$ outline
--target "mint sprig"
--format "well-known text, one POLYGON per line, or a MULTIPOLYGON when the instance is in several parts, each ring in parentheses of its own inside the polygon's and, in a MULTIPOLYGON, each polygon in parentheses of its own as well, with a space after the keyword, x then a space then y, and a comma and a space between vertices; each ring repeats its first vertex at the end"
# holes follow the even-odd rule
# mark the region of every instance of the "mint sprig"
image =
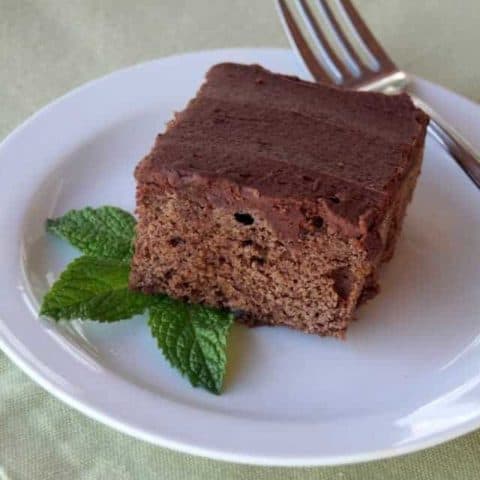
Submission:
POLYGON ((112 258, 120 260, 128 260, 132 257, 134 233, 136 221, 130 213, 116 207, 105 206, 95 209, 89 207, 79 210, 72 210, 59 218, 47 220, 47 230, 65 239, 83 253, 91 256, 103 258, 112 258))
POLYGON ((150 308, 148 322, 152 333, 168 361, 183 374, 187 376, 193 386, 202 385, 212 392, 218 394, 221 390, 225 373, 227 336, 233 321, 233 314, 197 305, 188 304, 169 298, 163 298, 150 308))
POLYGON ((149 305, 153 303, 152 297, 128 289, 129 265, 119 260, 86 256, 82 256, 71 262, 44 298, 40 313, 56 320, 83 319, 95 320, 102 322, 111 322, 129 318, 135 315, 142 314, 149 305))
POLYGON ((108 322, 126 319, 148 310, 150 329, 160 348, 171 365, 187 376, 193 386, 201 386, 213 393, 220 394, 226 369, 226 348, 227 336, 234 317, 229 313, 198 305, 187 304, 161 295, 148 295, 128 289, 128 285, 136 219, 131 214, 115 207, 107 206, 95 209, 88 207, 81 210, 72 210, 60 218, 47 220, 47 230, 65 239, 86 255, 73 260, 62 273, 43 299, 40 314, 58 320, 85 319, 108 322))

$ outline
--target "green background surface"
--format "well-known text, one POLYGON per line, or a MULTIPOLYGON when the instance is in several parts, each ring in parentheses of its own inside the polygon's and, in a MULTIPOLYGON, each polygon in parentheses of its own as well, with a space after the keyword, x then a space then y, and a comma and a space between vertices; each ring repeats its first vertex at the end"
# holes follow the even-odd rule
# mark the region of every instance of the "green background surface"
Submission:
MULTIPOLYGON (((78 85, 119 68, 150 59, 181 52, 222 47, 268 46, 286 47, 287 43, 279 23, 271 0, 101 0, 0 0, 0 138, 44 104, 78 85)), ((116 432, 74 411, 38 387, 0 352, 0 480, 89 479, 210 479, 368 479, 480 479, 480 431, 431 449, 399 458, 357 465, 321 468, 268 468, 230 464, 186 455, 155 447, 116 432)), ((480 0, 357 0, 356 4, 395 60, 407 70, 453 89, 476 101, 480 101, 480 0)))

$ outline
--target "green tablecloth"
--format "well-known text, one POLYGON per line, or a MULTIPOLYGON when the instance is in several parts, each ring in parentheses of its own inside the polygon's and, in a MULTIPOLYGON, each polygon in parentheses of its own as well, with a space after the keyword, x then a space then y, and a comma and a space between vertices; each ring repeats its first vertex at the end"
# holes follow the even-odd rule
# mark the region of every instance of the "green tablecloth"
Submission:
MULTIPOLYGON (((240 46, 287 46, 271 0, 102 0, 0 0, 0 138, 45 103, 86 81, 127 65, 174 53, 201 49, 240 46)), ((89 479, 247 479, 480 479, 480 431, 435 448, 396 459, 344 467, 296 469, 251 467, 198 458, 155 447, 116 432, 78 413, 52 397, 31 381, 0 352, 0 480, 89 479)), ((408 70, 454 89, 475 100, 480 100, 480 54, 480 7, 479 0, 356 0, 357 4, 392 56, 408 70)))

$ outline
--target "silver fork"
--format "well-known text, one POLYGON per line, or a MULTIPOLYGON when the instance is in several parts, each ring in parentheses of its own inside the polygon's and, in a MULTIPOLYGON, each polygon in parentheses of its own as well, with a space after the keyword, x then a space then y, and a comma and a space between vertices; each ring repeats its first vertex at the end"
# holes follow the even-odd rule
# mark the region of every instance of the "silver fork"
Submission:
POLYGON ((326 0, 318 0, 317 15, 313 12, 306 0, 295 0, 295 9, 305 28, 314 41, 322 61, 317 56, 309 41, 303 33, 301 28, 286 0, 276 0, 278 10, 285 30, 292 46, 316 81, 334 84, 338 86, 352 89, 381 92, 391 94, 407 91, 415 104, 429 115, 431 119, 428 131, 456 161, 476 185, 480 189, 480 156, 471 145, 428 105, 409 91, 410 79, 409 75, 397 67, 386 53, 367 26, 353 5, 350 0, 337 0, 338 11, 336 15, 326 0), (344 23, 350 26, 351 33, 359 47, 363 41, 364 50, 370 61, 363 61, 357 53, 355 46, 348 38, 338 19, 339 14, 343 16, 344 23), (344 61, 336 53, 318 19, 322 19, 324 24, 329 24, 337 49, 343 53, 344 61))

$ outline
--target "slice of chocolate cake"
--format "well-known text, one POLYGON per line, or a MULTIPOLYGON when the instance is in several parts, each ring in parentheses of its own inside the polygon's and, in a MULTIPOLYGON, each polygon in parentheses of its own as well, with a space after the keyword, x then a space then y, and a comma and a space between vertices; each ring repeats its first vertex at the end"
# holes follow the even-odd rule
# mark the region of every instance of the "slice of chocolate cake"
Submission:
POLYGON ((130 287, 147 292, 161 292, 193 302, 232 309, 242 321, 252 324, 285 325, 311 333, 343 337, 358 304, 378 293, 377 272, 379 264, 392 256, 397 237, 420 170, 428 117, 414 106, 407 95, 387 96, 381 94, 345 91, 272 73, 256 65, 221 64, 212 68, 196 97, 169 124, 166 132, 158 137, 152 150, 136 168, 138 226, 130 287))

